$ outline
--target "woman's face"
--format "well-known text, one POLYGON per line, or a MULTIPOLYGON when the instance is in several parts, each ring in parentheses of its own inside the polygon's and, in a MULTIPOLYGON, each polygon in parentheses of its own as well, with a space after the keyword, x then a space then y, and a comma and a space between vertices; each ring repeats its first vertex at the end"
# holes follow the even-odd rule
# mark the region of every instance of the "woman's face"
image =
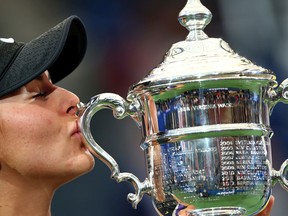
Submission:
POLYGON ((78 128, 76 112, 77 110, 76 105, 79 101, 78 97, 70 92, 51 83, 48 72, 46 72, 23 87, 7 96, 0 99, 0 153, 1 173, 7 171, 15 176, 21 176, 27 179, 39 179, 49 181, 55 184, 61 184, 91 170, 94 165, 94 160, 92 156, 84 146, 81 135, 78 128))

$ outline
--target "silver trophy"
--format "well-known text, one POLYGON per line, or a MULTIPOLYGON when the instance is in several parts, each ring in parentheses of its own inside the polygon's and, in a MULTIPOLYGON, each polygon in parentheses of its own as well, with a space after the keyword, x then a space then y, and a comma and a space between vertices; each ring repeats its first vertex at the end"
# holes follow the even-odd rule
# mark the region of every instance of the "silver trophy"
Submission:
POLYGON ((245 58, 240 56, 232 50, 226 42, 221 39, 209 37, 202 31, 212 18, 211 12, 201 4, 200 0, 189 0, 179 15, 179 22, 188 29, 189 33, 186 39, 173 45, 166 55, 162 63, 136 84, 130 87, 126 101, 117 94, 105 93, 94 96, 87 104, 79 104, 80 127, 87 145, 91 152, 111 169, 112 176, 117 182, 130 181, 133 185, 136 192, 128 195, 128 199, 135 209, 145 193, 150 195, 158 215, 201 215, 205 216, 230 215, 255 215, 263 209, 269 200, 272 186, 278 181, 286 189, 288 189, 288 161, 284 162, 279 171, 275 171, 272 167, 271 146, 271 138, 273 133, 270 127, 269 117, 274 106, 279 102, 288 103, 288 78, 278 86, 275 75, 272 71, 255 65, 245 58), (129 173, 121 173, 116 161, 96 143, 91 133, 90 122, 94 114, 102 109, 111 109, 115 117, 119 119, 129 116, 137 123, 142 130, 143 139, 141 145, 146 157, 147 177, 142 183, 135 175, 129 173))

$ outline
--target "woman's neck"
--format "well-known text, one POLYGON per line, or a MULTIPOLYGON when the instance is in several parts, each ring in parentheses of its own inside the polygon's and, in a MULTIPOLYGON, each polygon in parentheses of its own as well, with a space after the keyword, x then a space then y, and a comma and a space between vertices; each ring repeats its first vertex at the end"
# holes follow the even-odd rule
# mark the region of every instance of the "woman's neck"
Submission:
POLYGON ((29 180, 21 179, 14 179, 10 177, 6 178, 0 174, 0 215, 11 216, 29 216, 33 215, 42 216, 51 216, 50 208, 53 195, 55 190, 48 186, 44 182, 38 181, 29 180))

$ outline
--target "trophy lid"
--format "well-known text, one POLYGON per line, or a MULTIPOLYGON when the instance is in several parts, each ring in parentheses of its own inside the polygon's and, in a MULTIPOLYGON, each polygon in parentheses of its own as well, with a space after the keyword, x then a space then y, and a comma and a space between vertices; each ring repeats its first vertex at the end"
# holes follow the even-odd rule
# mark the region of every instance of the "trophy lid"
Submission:
POLYGON ((188 0, 186 5, 179 14, 179 21, 189 32, 186 40, 173 44, 169 51, 166 54, 162 63, 155 68, 139 82, 131 87, 130 90, 143 90, 143 88, 150 88, 170 85, 174 83, 185 82, 191 82, 207 80, 211 79, 215 80, 232 79, 252 79, 269 80, 276 85, 275 76, 273 72, 269 70, 254 64, 250 61, 234 52, 226 42, 220 38, 210 38, 205 34, 203 30, 210 22, 212 18, 212 13, 205 7, 201 4, 200 0, 188 0))

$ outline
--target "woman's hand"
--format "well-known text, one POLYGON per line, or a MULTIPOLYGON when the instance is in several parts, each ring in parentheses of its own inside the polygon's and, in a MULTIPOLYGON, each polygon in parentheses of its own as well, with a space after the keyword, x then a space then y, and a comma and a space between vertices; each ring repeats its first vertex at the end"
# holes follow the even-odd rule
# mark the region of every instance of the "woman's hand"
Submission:
POLYGON ((269 216, 271 212, 275 199, 273 196, 271 196, 269 201, 267 205, 264 210, 260 212, 257 216, 269 216))
MULTIPOLYGON (((179 203, 173 213, 173 216, 189 216, 191 211, 195 209, 195 207, 194 206, 182 203, 180 204, 179 200, 174 196, 174 197, 179 203)), ((274 204, 275 199, 274 196, 271 196, 267 205, 257 216, 270 216, 271 211, 274 204)))

